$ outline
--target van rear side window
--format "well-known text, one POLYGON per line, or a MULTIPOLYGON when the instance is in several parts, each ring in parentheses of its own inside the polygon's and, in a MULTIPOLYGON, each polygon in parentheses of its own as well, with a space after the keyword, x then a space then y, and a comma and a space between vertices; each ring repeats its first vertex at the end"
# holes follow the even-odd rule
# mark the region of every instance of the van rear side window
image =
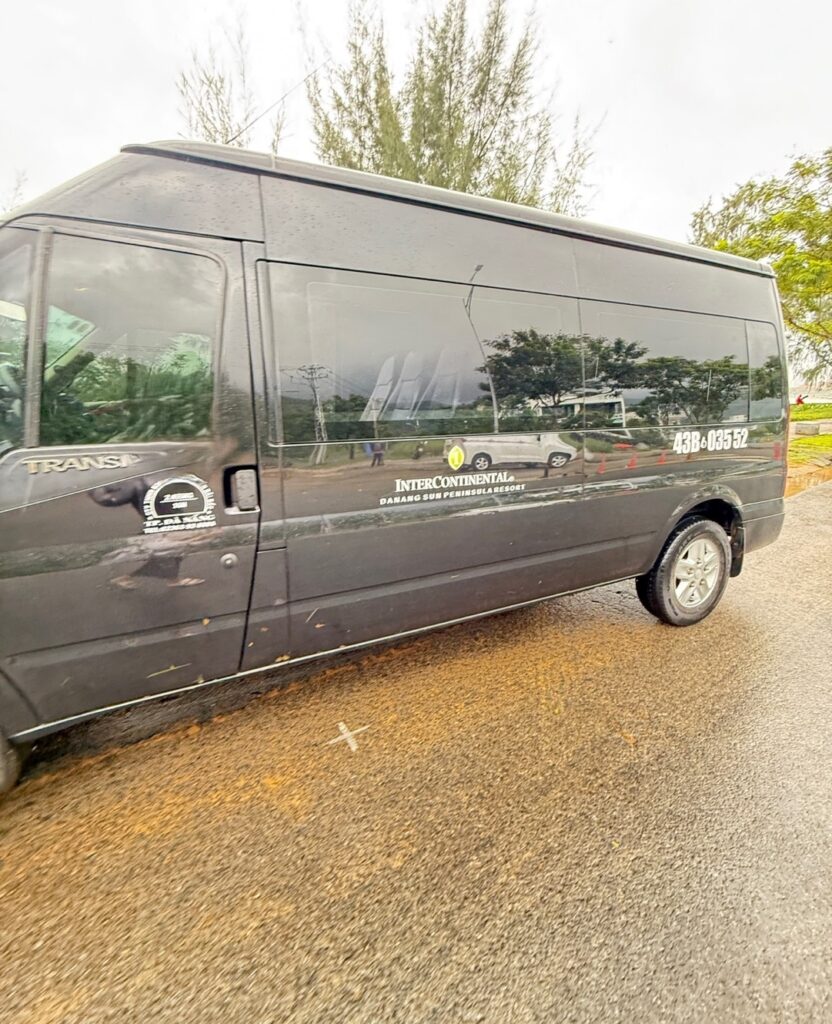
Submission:
POLYGON ((189 439, 210 434, 213 391, 213 366, 222 296, 222 269, 213 259, 196 254, 59 234, 55 236, 47 283, 47 316, 39 443, 49 446, 189 439))
POLYGON ((755 420, 779 418, 783 414, 784 391, 782 363, 775 330, 771 324, 760 322, 747 322, 747 330, 750 370, 750 419, 755 420))
POLYGON ((618 409, 587 403, 587 427, 620 426, 624 415, 628 426, 663 426, 748 421, 749 371, 744 322, 739 319, 594 302, 580 303, 587 336, 585 340, 586 389, 588 397, 616 400, 618 409))

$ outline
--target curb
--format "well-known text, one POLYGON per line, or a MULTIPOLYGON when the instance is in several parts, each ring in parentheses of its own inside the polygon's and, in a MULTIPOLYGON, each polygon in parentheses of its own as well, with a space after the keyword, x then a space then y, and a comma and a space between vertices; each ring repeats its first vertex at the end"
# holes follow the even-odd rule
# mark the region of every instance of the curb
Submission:
POLYGON ((832 481, 832 465, 822 467, 799 467, 789 472, 786 483, 785 497, 791 497, 804 491, 815 485, 832 481))

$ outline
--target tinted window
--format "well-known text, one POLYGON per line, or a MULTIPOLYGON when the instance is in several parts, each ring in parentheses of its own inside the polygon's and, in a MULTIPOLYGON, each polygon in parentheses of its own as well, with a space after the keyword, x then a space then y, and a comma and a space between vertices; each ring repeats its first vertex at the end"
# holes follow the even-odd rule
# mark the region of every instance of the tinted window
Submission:
POLYGON ((23 439, 23 402, 25 375, 25 360, 29 318, 30 273, 33 246, 27 232, 7 229, 0 233, 0 453, 21 443, 23 439))
POLYGON ((782 364, 774 326, 768 323, 748 322, 747 331, 750 371, 750 415, 752 419, 779 418, 783 411, 784 390, 782 364))
POLYGON ((500 431, 538 430, 553 427, 575 428, 582 425, 581 398, 583 379, 583 345, 578 323, 577 300, 476 288, 472 304, 472 319, 485 353, 485 369, 494 393, 500 431))
POLYGON ((587 427, 697 424, 746 421, 748 416, 748 367, 744 322, 734 319, 589 302, 581 304, 585 337, 587 427))
POLYGON ((41 416, 41 445, 91 444, 192 438, 209 433, 213 390, 212 356, 218 325, 222 280, 222 269, 208 257, 141 246, 57 235, 54 242, 47 287, 48 309, 41 416))
POLYGON ((270 264, 273 328, 276 343, 284 438, 287 443, 382 438, 491 430, 494 425, 493 403, 487 377, 482 370, 484 355, 469 315, 470 289, 460 286, 365 274, 270 264))

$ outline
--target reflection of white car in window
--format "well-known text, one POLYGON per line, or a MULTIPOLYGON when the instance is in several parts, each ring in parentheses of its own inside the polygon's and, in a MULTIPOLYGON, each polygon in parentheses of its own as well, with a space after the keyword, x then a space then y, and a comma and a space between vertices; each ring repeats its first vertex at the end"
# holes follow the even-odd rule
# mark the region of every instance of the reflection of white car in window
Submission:
POLYGON ((564 434, 544 433, 479 435, 472 437, 449 438, 445 443, 444 454, 445 458, 456 445, 463 451, 464 459, 462 464, 480 472, 488 470, 492 465, 505 464, 545 465, 551 468, 562 468, 577 454, 577 448, 562 439, 564 434))

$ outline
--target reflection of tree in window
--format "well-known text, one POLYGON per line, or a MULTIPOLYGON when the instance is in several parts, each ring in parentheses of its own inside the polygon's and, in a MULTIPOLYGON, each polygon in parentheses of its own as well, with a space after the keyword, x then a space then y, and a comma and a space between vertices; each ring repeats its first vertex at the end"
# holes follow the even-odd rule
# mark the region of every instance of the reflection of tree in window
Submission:
POLYGON ((750 414, 752 419, 778 419, 784 413, 785 390, 778 341, 773 325, 767 323, 749 322, 747 326, 747 334, 751 372, 750 414))
MULTIPOLYGON (((747 421, 749 374, 745 327, 741 320, 697 314, 588 302, 582 308, 589 323, 598 328, 586 342, 587 389, 606 389, 621 396, 619 423, 625 426, 673 426, 688 423, 747 421)), ((598 421, 588 405, 587 426, 607 426, 610 422, 598 421)))
POLYGON ((213 260, 200 256, 97 240, 57 237, 48 282, 49 311, 41 415, 41 443, 48 445, 184 439, 206 435, 210 430, 213 395, 212 338, 216 326, 222 273, 213 260))
MULTIPOLYGON (((545 334, 530 326, 484 342, 491 351, 479 371, 490 376, 496 396, 501 430, 533 429, 541 425, 541 418, 556 425, 570 426, 573 418, 566 415, 561 407, 564 397, 578 393, 583 384, 582 338, 561 333, 545 334)), ((489 381, 482 381, 479 386, 485 392, 490 392, 489 381)))
POLYGON ((672 424, 676 415, 682 414, 689 423, 721 422, 728 407, 747 390, 747 367, 736 366, 731 356, 720 360, 698 361, 676 357, 658 357, 641 363, 643 385, 651 393, 634 407, 639 417, 649 423, 666 426, 672 424))
MULTIPOLYGON (((485 342, 492 351, 482 369, 490 374, 497 394, 501 430, 533 429, 543 419, 555 425, 570 427, 579 426, 581 407, 585 406, 588 427, 616 425, 669 425, 679 422, 701 423, 722 421, 732 403, 739 403, 741 418, 745 418, 749 368, 730 355, 717 359, 698 360, 681 356, 649 355, 648 347, 637 340, 542 333, 531 327, 485 342)), ((774 361, 770 372, 779 371, 779 365, 774 361)))
POLYGON ((764 399, 778 396, 782 390, 782 368, 779 356, 775 355, 768 358, 763 366, 752 369, 751 374, 752 398, 757 399, 764 399))
POLYGON ((0 239, 0 453, 23 441, 24 362, 28 330, 28 310, 30 270, 32 258, 32 247, 29 241, 30 233, 7 228, 0 239))

